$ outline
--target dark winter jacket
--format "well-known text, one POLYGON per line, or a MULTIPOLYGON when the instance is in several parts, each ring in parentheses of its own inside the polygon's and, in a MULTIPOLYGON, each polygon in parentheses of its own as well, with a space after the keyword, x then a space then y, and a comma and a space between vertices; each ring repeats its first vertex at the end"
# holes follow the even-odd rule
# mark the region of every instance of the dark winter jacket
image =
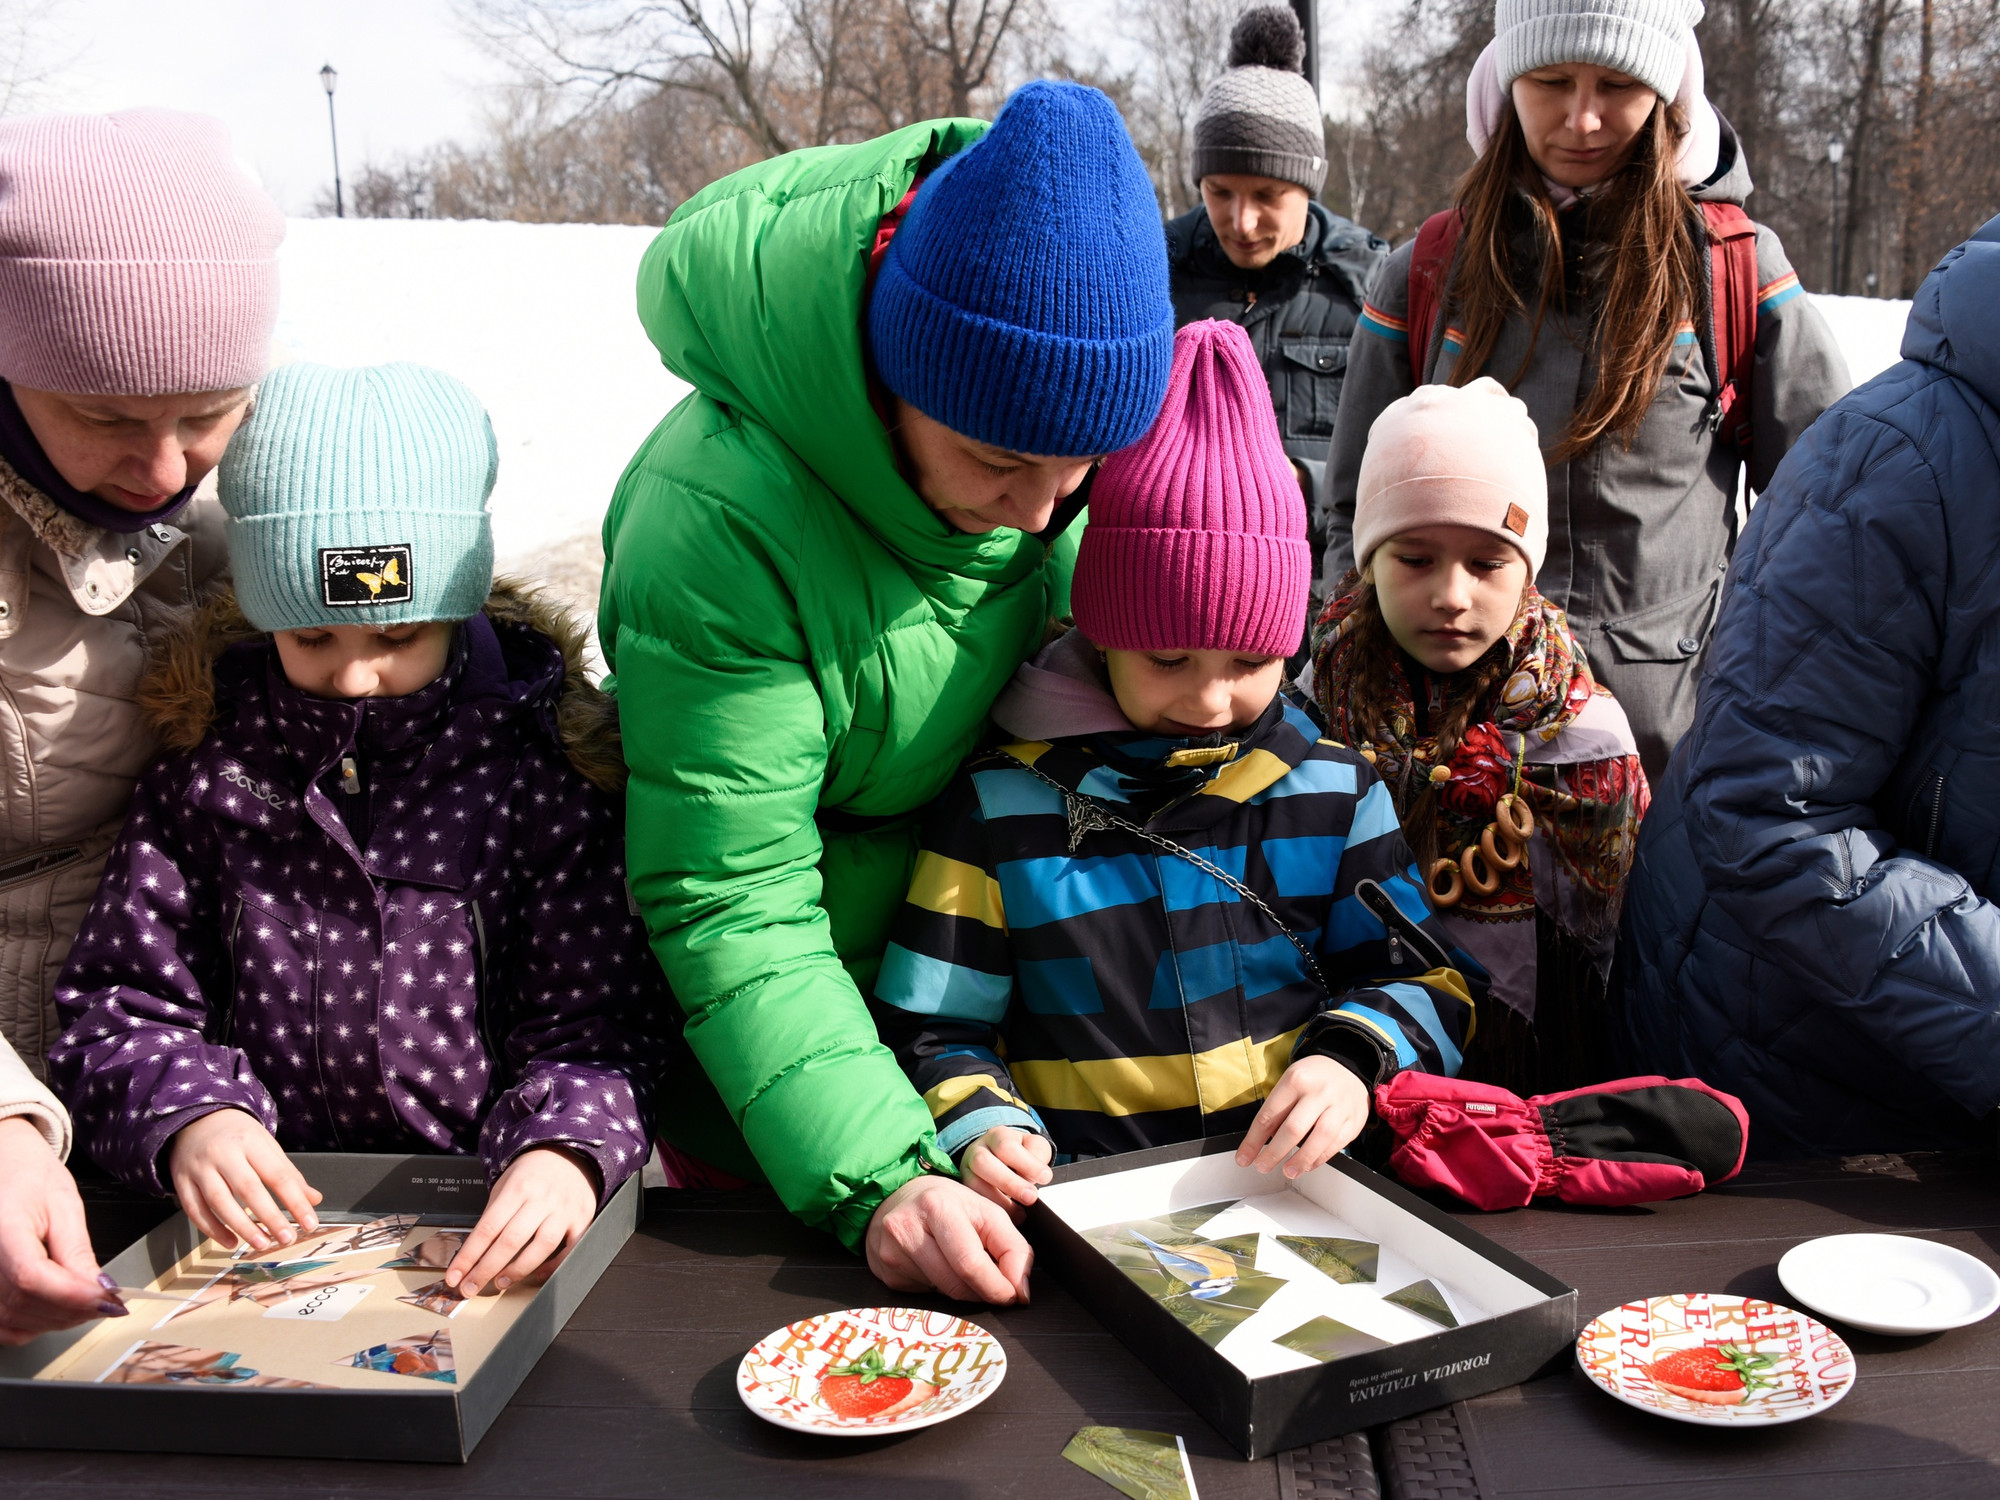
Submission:
POLYGON ((1305 472, 1311 489, 1304 497, 1316 570, 1325 541, 1320 522, 1327 460, 1354 331, 1366 288, 1389 250, 1388 243, 1312 201, 1302 242, 1255 271, 1236 267, 1223 252, 1205 208, 1197 208, 1167 223, 1169 266, 1177 326, 1209 318, 1238 322, 1249 333, 1268 381, 1286 453, 1305 472))
MULTIPOLYGON (((1827 325, 1800 287, 1776 235, 1760 226, 1756 242, 1759 294, 1749 453, 1722 439, 1706 420, 1716 384, 1695 323, 1686 323, 1656 399, 1629 447, 1615 434, 1549 472, 1550 513, 1547 558, 1535 580, 1541 593, 1563 608, 1599 682, 1609 686, 1627 712, 1649 777, 1659 779, 1673 745, 1691 721, 1700 663, 1736 534, 1739 479, 1747 463, 1750 488, 1761 493, 1784 455, 1819 414, 1849 389, 1848 369, 1827 325)), ((1325 580, 1334 583, 1350 568, 1355 491, 1370 425, 1385 407, 1414 389, 1406 331, 1412 242, 1385 261, 1350 352, 1345 396, 1331 451, 1325 580)), ((1577 286, 1586 298, 1573 315, 1551 307, 1533 344, 1533 319, 1526 311, 1504 326, 1485 367, 1526 403, 1547 450, 1557 444, 1596 372, 1585 352, 1598 303, 1587 294, 1595 274, 1577 286)), ((1693 197, 1742 204, 1752 187, 1734 132, 1724 123, 1718 169, 1693 197)), ((1448 297, 1426 363, 1426 381, 1447 382, 1458 360, 1448 297)), ((1533 265, 1534 229, 1524 213, 1517 227, 1515 265, 1533 265)), ((1581 208, 1565 215, 1566 246, 1583 241, 1581 208)), ((1572 279, 1599 253, 1585 245, 1572 279)))
POLYGON ((1918 292, 1902 345, 1903 361, 1829 410, 1786 460, 1747 524, 1712 643, 1697 715, 1647 818, 1626 902, 1623 1030, 1639 1070, 1693 1075, 1742 1097, 1752 1120, 1751 1149, 1766 1156, 1894 1151, 1967 1142, 2000 1100, 2000 702, 2000 218, 1948 254, 1918 292))
POLYGON ((1129 731, 1014 744, 969 761, 929 814, 910 890, 882 964, 871 1009, 881 1033, 934 1113, 940 1148, 955 1155, 986 1129, 1005 1124, 1045 1133, 1063 1155, 1103 1155, 1245 1129, 1300 1047, 1348 1058, 1371 1085, 1407 1068, 1455 1074, 1470 1027, 1473 997, 1460 970, 1423 961, 1366 906, 1356 887, 1371 880, 1442 949, 1450 945, 1427 902, 1387 792, 1362 758, 1325 740, 1303 713, 1279 698, 1253 728, 1218 751, 1129 731), (1298 946, 1261 910, 1211 873, 1129 831, 1099 827, 1076 841, 1064 794, 1073 793, 1198 854, 1258 895, 1314 956, 1332 994, 1313 977, 1298 946))
POLYGON ((625 893, 622 847, 615 709, 583 676, 580 633, 564 618, 505 587, 459 629, 445 675, 404 699, 325 700, 292 688, 267 638, 251 635, 225 595, 172 640, 140 691, 168 751, 145 772, 56 992, 65 1031, 50 1054, 52 1077, 92 1158, 135 1188, 167 1191, 163 1148, 183 1125, 229 1105, 255 1115, 288 1150, 480 1152, 493 1178, 523 1149, 560 1143, 590 1157, 607 1196, 643 1163, 649 1149, 654 1044, 678 1018, 625 893))

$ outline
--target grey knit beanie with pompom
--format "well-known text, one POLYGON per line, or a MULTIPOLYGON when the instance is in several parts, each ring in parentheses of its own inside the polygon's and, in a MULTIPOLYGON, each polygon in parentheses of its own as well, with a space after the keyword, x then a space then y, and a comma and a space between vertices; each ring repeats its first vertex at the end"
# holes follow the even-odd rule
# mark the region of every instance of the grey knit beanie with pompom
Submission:
POLYGON ((1193 130, 1192 177, 1197 184, 1209 173, 1259 175, 1297 184, 1317 195, 1326 174, 1325 126, 1316 91, 1301 73, 1305 42, 1296 16, 1288 5, 1268 5, 1245 12, 1232 29, 1227 70, 1208 88, 1199 105, 1193 130))

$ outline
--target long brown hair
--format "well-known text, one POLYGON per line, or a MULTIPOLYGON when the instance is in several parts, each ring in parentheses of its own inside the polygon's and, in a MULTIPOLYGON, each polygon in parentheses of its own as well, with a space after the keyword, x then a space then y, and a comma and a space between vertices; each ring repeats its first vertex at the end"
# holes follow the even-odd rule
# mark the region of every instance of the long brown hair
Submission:
MULTIPOLYGON (((1590 225, 1602 241, 1602 292, 1594 335, 1595 379, 1549 456, 1552 463, 1573 459, 1610 432, 1629 445, 1655 399, 1683 319, 1705 317, 1707 290, 1694 202, 1678 179, 1675 157, 1688 126, 1681 106, 1660 102, 1654 109, 1627 162, 1589 201, 1590 225)), ((1461 386, 1483 373, 1506 320, 1524 311, 1509 232, 1523 203, 1533 217, 1539 277, 1529 349, 1521 368, 1505 381, 1511 387, 1525 375, 1549 307, 1564 305, 1563 247, 1557 214, 1510 101, 1491 144, 1460 182, 1456 198, 1464 227, 1450 297, 1465 338, 1450 383, 1461 386)))
MULTIPOLYGON (((1340 648, 1354 653, 1355 683, 1351 715, 1369 729, 1387 724, 1390 714, 1406 700, 1398 679, 1403 654, 1382 614, 1370 568, 1362 570, 1340 648)), ((1433 764, 1450 764, 1464 733, 1482 709, 1490 716, 1491 704, 1510 667, 1512 647, 1504 634, 1479 660, 1445 678, 1445 698, 1428 726, 1437 744, 1433 764)), ((1404 777, 1389 787, 1420 869, 1428 870, 1438 856, 1437 790, 1427 777, 1406 768, 1404 777)), ((1329 729, 1338 738, 1349 730, 1337 723, 1329 729)))

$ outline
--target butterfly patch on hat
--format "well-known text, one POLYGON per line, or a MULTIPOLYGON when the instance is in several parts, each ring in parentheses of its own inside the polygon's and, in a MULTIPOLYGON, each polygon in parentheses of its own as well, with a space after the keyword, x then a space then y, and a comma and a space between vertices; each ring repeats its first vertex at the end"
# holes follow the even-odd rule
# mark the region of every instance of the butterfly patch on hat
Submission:
POLYGON ((412 597, 412 563, 409 543, 371 547, 324 548, 319 551, 323 603, 329 607, 363 607, 408 602, 412 597))

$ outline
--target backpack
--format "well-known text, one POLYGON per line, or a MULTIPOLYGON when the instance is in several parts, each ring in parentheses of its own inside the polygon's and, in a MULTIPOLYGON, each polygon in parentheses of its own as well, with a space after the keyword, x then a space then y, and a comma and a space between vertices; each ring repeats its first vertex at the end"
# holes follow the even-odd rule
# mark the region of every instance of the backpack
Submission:
MULTIPOLYGON (((1709 317, 1702 348, 1710 368, 1723 374, 1707 414, 1708 426, 1742 451, 1749 451, 1751 415, 1749 397, 1755 352, 1758 285, 1756 227, 1739 205, 1707 201, 1700 205, 1709 241, 1709 317)), ((1423 370, 1444 298, 1445 285, 1461 233, 1462 221, 1457 209, 1433 214, 1419 230, 1409 274, 1408 347, 1414 382, 1424 383, 1423 370)))

